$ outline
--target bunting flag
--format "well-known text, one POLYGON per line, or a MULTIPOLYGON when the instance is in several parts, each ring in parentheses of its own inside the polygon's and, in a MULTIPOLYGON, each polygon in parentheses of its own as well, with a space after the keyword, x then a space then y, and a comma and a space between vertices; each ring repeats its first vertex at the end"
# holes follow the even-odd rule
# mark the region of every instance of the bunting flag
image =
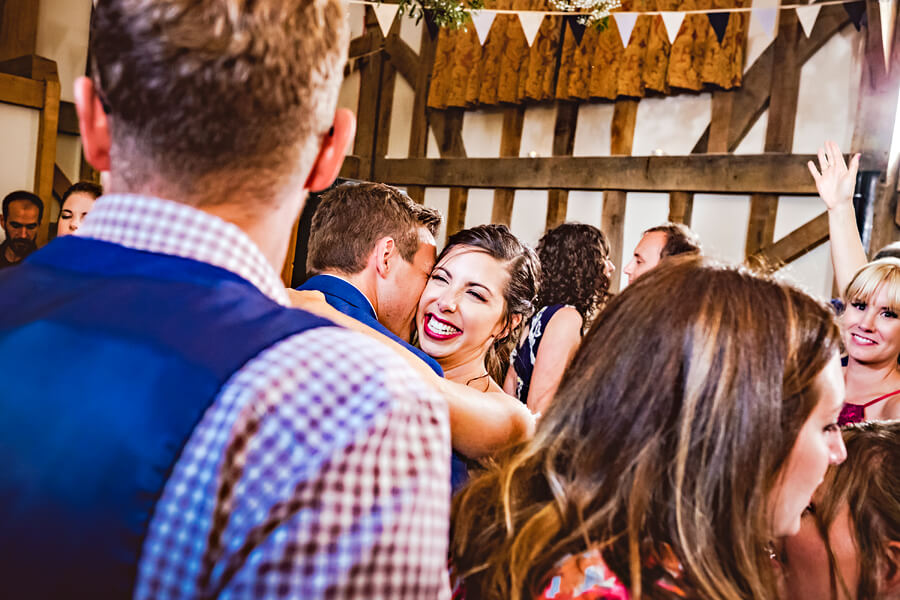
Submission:
POLYGON ((383 4, 371 5, 374 11, 380 28, 382 32, 383 36, 387 36, 399 9, 399 4, 393 4, 381 3, 383 4))
POLYGON ((708 19, 716 35, 719 44, 721 44, 727 29, 730 18, 730 12, 712 12, 707 14, 708 19))
POLYGON ((574 15, 570 16, 566 16, 565 19, 568 23, 570 29, 577 46, 581 44, 586 28, 584 24, 578 22, 578 17, 574 15))
POLYGON ((814 5, 804 6, 799 6, 795 9, 799 20, 806 36, 808 38, 813 29, 819 13, 821 9, 821 5, 815 4, 814 5))
POLYGON ((892 2, 885 0, 879 0, 879 8, 883 48, 886 72, 890 71, 890 59, 892 47, 892 43, 896 21, 896 15, 892 2))
POLYGON ((675 12, 665 11, 660 13, 667 32, 670 44, 673 44, 677 36, 686 13, 680 12, 675 12))
POLYGON ((533 43, 536 35, 539 30, 544 18, 544 14, 537 12, 520 12, 518 14, 519 20, 527 41, 529 48, 533 43))
POLYGON ((753 16, 762 28, 765 33, 770 37, 774 37, 776 31, 778 16, 780 11, 776 8, 761 8, 752 12, 753 16))
POLYGON ((857 31, 861 29, 863 19, 866 13, 866 5, 862 2, 853 2, 843 4, 845 10, 850 18, 857 31))
POLYGON ((637 19, 638 15, 634 13, 612 13, 615 19, 620 36, 622 41, 623 47, 628 47, 629 41, 637 19))
POLYGON ((480 43, 483 45, 486 39, 497 14, 497 13, 493 11, 474 10, 469 13, 480 43))

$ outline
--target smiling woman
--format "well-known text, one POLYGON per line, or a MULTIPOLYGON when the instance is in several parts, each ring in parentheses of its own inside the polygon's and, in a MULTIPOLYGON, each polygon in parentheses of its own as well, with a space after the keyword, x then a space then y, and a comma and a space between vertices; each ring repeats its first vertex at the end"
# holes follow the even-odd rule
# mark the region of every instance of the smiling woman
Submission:
POLYGON ((440 363, 448 379, 488 392, 504 393, 496 381, 502 378, 504 363, 522 324, 532 314, 540 268, 536 254, 502 225, 485 225, 461 231, 453 235, 439 257, 420 300, 416 320, 419 342, 422 349, 440 363))

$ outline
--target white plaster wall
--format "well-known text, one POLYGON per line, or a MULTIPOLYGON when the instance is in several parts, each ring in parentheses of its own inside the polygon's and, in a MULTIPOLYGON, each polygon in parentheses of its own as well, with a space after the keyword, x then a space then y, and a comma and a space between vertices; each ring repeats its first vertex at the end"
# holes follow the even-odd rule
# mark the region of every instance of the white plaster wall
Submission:
POLYGON ((39 0, 38 25, 36 49, 38 55, 56 61, 59 72, 61 88, 61 100, 74 101, 73 87, 74 79, 85 74, 92 2, 88 0, 39 0))
MULTIPOLYGON (((813 153, 825 139, 834 139, 848 148, 852 131, 859 74, 861 35, 849 25, 808 61, 802 69, 793 150, 797 153, 813 153)), ((633 155, 667 154, 678 155, 688 154, 709 123, 711 108, 710 95, 686 93, 673 96, 642 99, 638 106, 633 147, 633 155)), ((693 225, 709 254, 724 261, 739 262, 743 259, 750 202, 749 196, 700 194, 694 197, 693 225)), ((574 145, 575 156, 607 156, 610 152, 610 131, 614 105, 608 102, 587 103, 580 106, 574 145)), ((466 110, 462 133, 468 157, 497 157, 502 126, 502 108, 466 110)), ((629 193, 626 207, 623 255, 628 258, 644 229, 665 221, 668 215, 668 194, 629 193)), ((831 296, 831 261, 825 244, 782 270, 781 274, 823 298, 831 296)), ((527 107, 519 156, 551 156, 555 108, 549 104, 527 107)), ((517 191, 511 222, 511 229, 530 244, 536 242, 543 230, 547 209, 547 194, 543 191, 517 191)), ((389 154, 393 158, 407 155, 413 91, 400 76, 395 88, 389 154)), ((776 224, 776 240, 822 211, 817 198, 784 197, 780 200, 776 224)), ((602 192, 570 192, 566 219, 600 225, 602 212, 602 192)), ((488 222, 491 216, 493 190, 469 189, 465 226, 488 222)), ((764 148, 767 113, 762 114, 735 152, 743 154, 762 153, 764 148)), ((748 36, 747 67, 766 49, 771 39, 752 18, 748 36)), ((447 213, 448 189, 429 189, 425 203, 447 213)), ((421 28, 405 20, 400 34, 415 50, 421 37, 421 28)), ((428 157, 439 157, 433 133, 429 132, 428 157)), ((344 92, 355 100, 358 93, 358 80, 350 79, 345 87, 357 90, 344 92)), ((353 16, 361 29, 362 12, 353 16)))
MULTIPOLYGON (((37 110, 0 103, 0 129, 3 133, 4 144, 0 144, 0 198, 11 191, 19 189, 34 190, 34 182, 39 124, 39 114, 37 110)), ((0 228, 0 244, 6 238, 0 228)))

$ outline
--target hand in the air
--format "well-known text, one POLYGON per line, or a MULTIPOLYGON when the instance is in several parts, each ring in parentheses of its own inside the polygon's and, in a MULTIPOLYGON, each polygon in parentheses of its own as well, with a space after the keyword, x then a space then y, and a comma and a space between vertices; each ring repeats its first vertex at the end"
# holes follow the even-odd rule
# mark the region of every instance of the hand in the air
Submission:
POLYGON ((859 153, 853 156, 848 167, 837 144, 832 141, 827 141, 824 148, 820 148, 818 152, 819 165, 821 173, 812 160, 808 162, 808 167, 815 181, 818 192, 829 210, 848 204, 852 206, 852 199, 860 158, 859 153))

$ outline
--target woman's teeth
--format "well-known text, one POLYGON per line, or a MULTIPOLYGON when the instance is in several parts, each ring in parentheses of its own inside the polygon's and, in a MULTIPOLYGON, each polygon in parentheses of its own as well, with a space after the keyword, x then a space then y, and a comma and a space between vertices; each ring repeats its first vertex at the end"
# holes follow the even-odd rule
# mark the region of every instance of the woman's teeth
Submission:
POLYGON ((862 337, 856 334, 852 334, 852 336, 857 343, 865 345, 872 345, 876 342, 867 338, 862 337))
POLYGON ((458 328, 448 324, 442 323, 433 318, 429 318, 427 322, 427 326, 430 331, 439 335, 450 335, 460 332, 458 328))

